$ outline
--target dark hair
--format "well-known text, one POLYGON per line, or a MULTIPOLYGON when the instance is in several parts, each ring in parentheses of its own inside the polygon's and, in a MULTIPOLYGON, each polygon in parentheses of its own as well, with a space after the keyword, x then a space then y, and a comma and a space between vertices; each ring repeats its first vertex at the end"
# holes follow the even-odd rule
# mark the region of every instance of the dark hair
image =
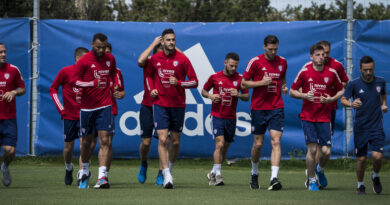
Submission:
POLYGON ((166 29, 163 31, 161 36, 163 37, 168 34, 175 34, 173 29, 171 28, 167 28, 169 29, 166 29))
POLYGON ((320 44, 316 44, 312 46, 311 45, 310 51, 310 55, 313 55, 314 53, 314 51, 319 50, 324 50, 323 46, 319 45, 320 44))
POLYGON ((368 56, 363 56, 360 60, 360 69, 362 66, 362 64, 373 63, 374 61, 372 57, 368 56))
POLYGON ((4 45, 1 41, 0 44, 0 45, 4 45))
POLYGON ((101 33, 96 33, 95 35, 94 33, 93 40, 94 43, 96 39, 98 39, 103 42, 106 41, 107 41, 107 36, 105 34, 101 33))
POLYGON ((161 43, 159 44, 158 45, 154 47, 153 52, 153 54, 156 54, 158 51, 158 49, 163 50, 161 43))
POLYGON ((325 46, 331 48, 331 46, 330 42, 326 41, 327 40, 323 40, 316 43, 324 47, 325 46))
POLYGON ((87 48, 83 47, 79 47, 75 49, 74 53, 74 57, 76 60, 76 57, 81 57, 83 53, 88 53, 89 51, 87 48))
POLYGON ((112 47, 111 43, 107 42, 106 45, 106 47, 108 47, 112 53, 112 47))
POLYGON ((269 44, 278 44, 279 42, 278 38, 274 35, 269 35, 265 37, 264 40, 264 45, 267 46, 269 44))
POLYGON ((231 59, 237 61, 239 61, 239 55, 238 54, 234 52, 231 52, 227 54, 226 53, 225 60, 231 59))

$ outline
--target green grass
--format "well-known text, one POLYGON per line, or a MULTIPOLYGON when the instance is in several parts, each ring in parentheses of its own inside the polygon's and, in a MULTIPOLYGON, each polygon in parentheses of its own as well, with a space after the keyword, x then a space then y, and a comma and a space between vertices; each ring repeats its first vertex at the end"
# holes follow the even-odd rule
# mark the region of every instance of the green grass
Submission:
MULTIPOLYGON (((365 180, 368 195, 360 196, 356 195, 356 177, 352 168, 355 161, 349 159, 343 160, 334 160, 330 161, 326 174, 330 183, 327 189, 315 193, 307 191, 304 186, 305 177, 303 160, 282 161, 279 177, 283 185, 283 190, 276 192, 267 191, 270 174, 269 161, 263 161, 260 166, 260 190, 249 190, 250 160, 242 160, 230 166, 223 165, 222 170, 226 185, 222 187, 215 187, 209 186, 206 177, 212 166, 212 161, 208 159, 189 159, 179 160, 176 164, 173 171, 175 190, 165 190, 154 185, 155 178, 157 173, 157 159, 149 162, 148 178, 146 184, 139 184, 136 178, 139 166, 139 160, 114 160, 110 174, 111 189, 105 190, 95 190, 91 188, 87 190, 79 190, 75 184, 71 186, 65 186, 63 181, 64 173, 64 166, 60 157, 39 158, 23 157, 16 160, 10 168, 13 179, 12 185, 7 188, 0 185, 0 205, 45 204, 91 204, 95 205, 100 204, 153 204, 157 205, 170 204, 196 204, 200 205, 237 204, 342 204, 388 204, 390 197, 390 178, 388 171, 389 160, 384 161, 385 169, 381 174, 381 178, 383 186, 383 193, 379 195, 373 194, 368 167, 365 180)), ((90 186, 94 185, 97 172, 96 159, 93 159, 92 176, 90 186)))

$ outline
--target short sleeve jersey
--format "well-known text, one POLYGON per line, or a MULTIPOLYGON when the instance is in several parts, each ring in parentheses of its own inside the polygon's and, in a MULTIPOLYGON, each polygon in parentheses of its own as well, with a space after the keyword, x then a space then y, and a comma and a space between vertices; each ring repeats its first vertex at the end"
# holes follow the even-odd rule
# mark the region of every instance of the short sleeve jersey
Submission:
POLYGON ((25 88, 25 85, 23 79, 19 70, 16 66, 13 65, 8 63, 4 63, 0 68, 0 120, 15 119, 16 117, 16 103, 15 98, 10 102, 3 100, 3 95, 7 92, 14 90, 18 88, 25 88))
POLYGON ((219 94, 221 97, 221 102, 217 103, 212 102, 211 115, 219 118, 230 119, 236 119, 236 111, 238 100, 238 98, 231 96, 231 89, 236 89, 242 93, 248 93, 248 89, 241 90, 241 84, 242 76, 236 72, 233 76, 229 77, 223 74, 223 71, 220 71, 215 74, 211 75, 208 80, 205 84, 203 88, 204 90, 209 91, 213 88, 213 94, 219 94))
POLYGON ((320 103, 320 97, 326 94, 330 95, 343 89, 341 81, 336 71, 328 66, 324 66, 323 71, 316 71, 313 67, 312 61, 303 66, 297 75, 290 89, 298 90, 302 87, 302 92, 305 93, 312 91, 314 94, 314 101, 309 101, 305 99, 303 101, 301 112, 299 116, 301 120, 315 122, 330 122, 331 118, 332 103, 320 103))
POLYGON ((163 52, 160 52, 153 55, 148 65, 147 71, 151 73, 147 75, 149 75, 154 83, 152 89, 156 88, 159 94, 153 102, 153 103, 163 107, 185 107, 185 88, 196 88, 198 84, 198 80, 195 72, 190 61, 182 52, 175 51, 171 54, 167 55, 163 52), (176 86, 170 84, 169 80, 171 76, 175 77, 178 81, 176 86), (186 81, 186 77, 188 77, 188 81, 186 81))
POLYGON ((82 88, 78 88, 74 86, 71 82, 71 80, 75 72, 75 68, 74 65, 70 65, 61 69, 57 75, 50 88, 50 94, 60 114, 63 113, 63 119, 72 120, 79 120, 80 105, 82 97, 82 88), (61 103, 58 94, 58 90, 61 85, 62 87, 62 92, 63 106, 61 103))
MULTIPOLYGON (((331 68, 335 69, 340 78, 342 82, 346 83, 350 80, 349 79, 346 74, 345 70, 343 66, 340 62, 333 58, 329 57, 326 65, 330 67, 331 68)), ((337 101, 336 101, 331 104, 333 104, 333 108, 334 110, 337 109, 337 101)), ((333 93, 333 95, 335 94, 337 93, 333 93)))
POLYGON ((262 80, 265 74, 272 78, 272 82, 270 85, 257 87, 253 89, 252 97, 251 102, 251 110, 273 110, 277 109, 284 108, 283 100, 281 94, 281 84, 286 75, 287 67, 287 62, 284 58, 280 56, 276 56, 274 61, 270 61, 266 59, 264 54, 259 55, 259 56, 252 58, 249 62, 243 75, 246 80, 258 81, 262 80))
POLYGON ((82 101, 80 107, 82 109, 95 109, 112 105, 112 90, 110 84, 115 81, 116 69, 116 64, 114 56, 109 53, 105 53, 102 57, 98 57, 91 51, 85 55, 75 64, 76 71, 74 83, 78 86, 83 87, 82 94, 82 101), (97 82, 98 78, 100 81, 100 87, 94 86, 84 87, 83 86, 91 82, 97 82), (79 85, 76 81, 82 81, 79 85))
POLYGON ((360 77, 353 80, 348 84, 345 92, 343 97, 350 98, 354 100, 359 98, 363 105, 355 110, 354 114, 354 127, 355 131, 373 131, 383 129, 383 117, 381 107, 381 95, 386 95, 386 83, 384 78, 375 76, 373 82, 366 82, 360 77))

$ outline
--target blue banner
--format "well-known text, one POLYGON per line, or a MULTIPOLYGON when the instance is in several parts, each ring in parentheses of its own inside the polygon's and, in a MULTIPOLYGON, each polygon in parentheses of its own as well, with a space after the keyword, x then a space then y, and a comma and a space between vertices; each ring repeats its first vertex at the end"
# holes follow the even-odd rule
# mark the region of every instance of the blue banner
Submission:
MULTIPOLYGON (((187 100, 186 117, 181 146, 180 157, 211 157, 215 146, 211 133, 209 116, 211 107, 210 101, 202 98, 200 92, 205 82, 210 75, 224 68, 224 57, 229 52, 237 52, 240 56, 238 72, 243 73, 248 62, 251 58, 263 53, 263 38, 269 34, 275 34, 280 39, 278 54, 286 58, 288 63, 287 78, 287 85, 290 87, 296 75, 305 63, 310 61, 309 54, 310 46, 321 40, 327 40, 331 42, 332 46, 331 56, 345 64, 344 58, 345 54, 346 23, 342 20, 332 21, 325 21, 246 23, 153 23, 119 22, 71 21, 65 20, 40 20, 39 25, 39 41, 40 77, 38 83, 40 93, 39 100, 39 110, 40 114, 37 130, 38 138, 35 143, 37 155, 58 154, 62 152, 63 144, 62 123, 59 115, 49 95, 49 87, 60 69, 74 63, 73 54, 75 48, 81 46, 90 48, 93 34, 100 32, 105 33, 113 47, 113 53, 116 58, 117 65, 122 71, 125 83, 126 97, 118 102, 120 112, 116 118, 116 133, 113 144, 114 157, 124 157, 137 158, 140 140, 138 115, 143 91, 142 70, 137 65, 137 58, 165 28, 174 28, 176 35, 178 48, 182 50, 192 62, 199 80, 199 88, 187 90, 187 100)), ((282 158, 298 157, 305 157, 306 147, 299 117, 302 101, 283 96, 285 107, 285 129, 282 139, 282 158)), ((228 158, 250 156, 253 139, 250 123, 250 102, 239 102, 238 109, 238 120, 235 141, 231 146, 228 153, 228 158)), ((340 105, 337 113, 335 134, 332 149, 334 157, 344 156, 345 150, 344 117, 343 110, 340 105)), ((262 154, 262 158, 269 158, 272 151, 268 132, 265 138, 262 154)), ((153 139, 150 157, 157 157, 157 141, 153 139)), ((80 149, 76 144, 76 153, 80 149)))
POLYGON ((7 52, 7 62, 14 65, 18 67, 21 73, 25 83, 26 89, 26 93, 22 96, 16 97, 17 111, 18 139, 17 141, 16 152, 17 155, 25 155, 29 154, 30 150, 30 80, 31 58, 29 51, 30 47, 30 26, 29 19, 0 19, 0 42, 4 44, 6 48, 7 52))

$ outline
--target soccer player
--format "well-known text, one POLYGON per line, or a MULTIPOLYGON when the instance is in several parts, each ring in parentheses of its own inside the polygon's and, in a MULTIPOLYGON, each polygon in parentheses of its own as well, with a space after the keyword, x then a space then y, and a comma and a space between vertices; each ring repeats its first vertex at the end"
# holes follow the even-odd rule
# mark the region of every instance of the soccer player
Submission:
POLYGON ((163 184, 164 188, 173 188, 173 182, 171 173, 173 165, 178 155, 180 146, 180 138, 183 127, 185 110, 185 89, 190 88, 196 88, 198 85, 198 79, 189 59, 182 53, 175 49, 176 43, 175 32, 171 29, 165 29, 162 33, 162 39, 161 43, 164 50, 152 56, 147 68, 148 72, 147 76, 148 90, 151 96, 155 99, 153 103, 154 119, 155 126, 159 139, 158 149, 164 180, 163 184), (170 131, 171 138, 168 137, 168 131, 170 131), (168 149, 171 141, 171 150, 168 149), (188 81, 185 80, 187 75, 188 81))
POLYGON ((385 143, 385 137, 382 112, 388 113, 386 89, 386 83, 385 79, 374 75, 374 70, 375 66, 373 58, 369 56, 363 56, 360 61, 360 68, 361 76, 353 80, 349 83, 340 103, 346 107, 351 107, 355 109, 354 122, 354 135, 355 153, 357 157, 356 168, 356 173, 358 182, 357 189, 357 194, 365 194, 364 177, 367 155, 368 144, 369 144, 372 152, 373 164, 373 170, 371 175, 371 179, 373 183, 373 191, 378 194, 382 192, 382 187, 379 176, 382 163, 382 155, 385 143))
MULTIPOLYGON (((65 176, 64 180, 66 185, 71 185, 73 181, 73 173, 74 167, 72 163, 72 157, 74 145, 74 141, 79 137, 80 129, 79 119, 80 107, 82 92, 80 88, 76 88, 71 82, 75 69, 74 65, 70 65, 61 69, 57 75, 50 88, 50 95, 55 105, 63 120, 64 146, 63 154, 65 163, 65 176), (62 93, 63 105, 60 101, 58 94, 58 90, 61 85, 62 87, 62 93)), ((87 48, 81 47, 75 48, 74 57, 76 63, 84 54, 89 52, 87 48)))
MULTIPOLYGON (((153 134, 154 125, 153 122, 153 99, 148 91, 146 77, 146 70, 147 66, 150 62, 151 57, 150 55, 153 51, 153 54, 162 51, 161 42, 162 38, 158 35, 148 47, 147 49, 142 52, 138 59, 138 64, 140 68, 143 68, 144 84, 144 92, 143 99, 141 104, 140 113, 139 119, 141 128, 140 132, 141 140, 139 151, 140 155, 141 163, 137 178, 140 183, 145 183, 147 176, 147 171, 148 165, 147 161, 153 134)), ((163 179, 162 170, 160 166, 157 176, 156 181, 156 185, 161 186, 163 185, 163 179)))
POLYGON ((224 185, 223 178, 221 174, 221 165, 226 156, 230 143, 234 141, 234 137, 236 128, 236 111, 238 100, 249 101, 249 95, 248 90, 241 89, 241 84, 242 76, 236 72, 239 61, 239 56, 235 53, 228 53, 225 58, 225 65, 224 70, 210 76, 208 80, 205 84, 202 91, 202 96, 211 100, 212 102, 211 114, 212 118, 212 128, 216 146, 214 153, 214 162, 213 169, 206 175, 209 180, 209 185, 213 185, 217 186, 224 185), (208 93, 213 88, 213 94, 208 93))
POLYGON ((300 115, 302 125, 308 150, 306 157, 306 165, 309 179, 308 190, 311 191, 319 191, 316 176, 318 176, 320 185, 323 187, 327 187, 327 180, 323 170, 330 157, 331 151, 331 127, 330 123, 331 119, 332 105, 331 103, 336 101, 343 95, 344 91, 341 79, 339 77, 336 70, 325 65, 324 64, 325 55, 324 53, 324 49, 321 45, 315 44, 310 49, 310 58, 312 61, 304 65, 297 75, 290 89, 290 96, 299 99, 303 99, 302 109, 300 115), (316 167, 315 158, 317 149, 320 149, 319 165, 316 167), (331 94, 336 93, 335 95, 331 94))
POLYGON ((16 110, 16 103, 15 96, 22 96, 25 92, 25 85, 19 69, 15 66, 6 62, 6 48, 4 44, 0 42, 0 145, 3 149, 3 163, 1 164, 2 180, 3 185, 7 187, 11 184, 11 176, 9 168, 10 163, 12 162, 15 156, 15 149, 17 141, 17 133, 16 110))
POLYGON ((88 188, 89 162, 91 149, 90 147, 94 137, 97 133, 100 145, 99 156, 99 169, 98 180, 94 188, 109 188, 110 186, 108 179, 107 167, 111 160, 110 149, 112 149, 112 143, 110 135, 114 128, 114 121, 112 113, 112 89, 110 85, 113 81, 116 86, 115 80, 116 72, 116 64, 114 56, 109 53, 105 53, 107 42, 107 38, 103 33, 98 33, 93 36, 91 45, 92 49, 89 53, 85 54, 75 65, 76 69, 75 77, 73 81, 77 87, 82 87, 82 98, 80 106, 80 118, 82 142, 81 148, 82 170, 79 176, 80 182, 79 188, 84 189, 88 188))
POLYGON ((268 127, 271 138, 272 151, 271 154, 271 174, 269 190, 279 190, 283 187, 278 179, 278 175, 281 156, 281 149, 280 142, 284 127, 284 106, 281 93, 287 94, 288 90, 286 83, 287 62, 283 57, 276 55, 278 49, 279 41, 277 37, 273 35, 269 35, 265 37, 263 46, 265 53, 255 57, 250 60, 244 73, 241 87, 246 89, 253 88, 252 101, 251 99, 252 132, 254 135, 254 140, 251 152, 252 169, 251 174, 251 180, 250 185, 251 189, 259 189, 258 178, 258 165, 265 134, 268 127))

